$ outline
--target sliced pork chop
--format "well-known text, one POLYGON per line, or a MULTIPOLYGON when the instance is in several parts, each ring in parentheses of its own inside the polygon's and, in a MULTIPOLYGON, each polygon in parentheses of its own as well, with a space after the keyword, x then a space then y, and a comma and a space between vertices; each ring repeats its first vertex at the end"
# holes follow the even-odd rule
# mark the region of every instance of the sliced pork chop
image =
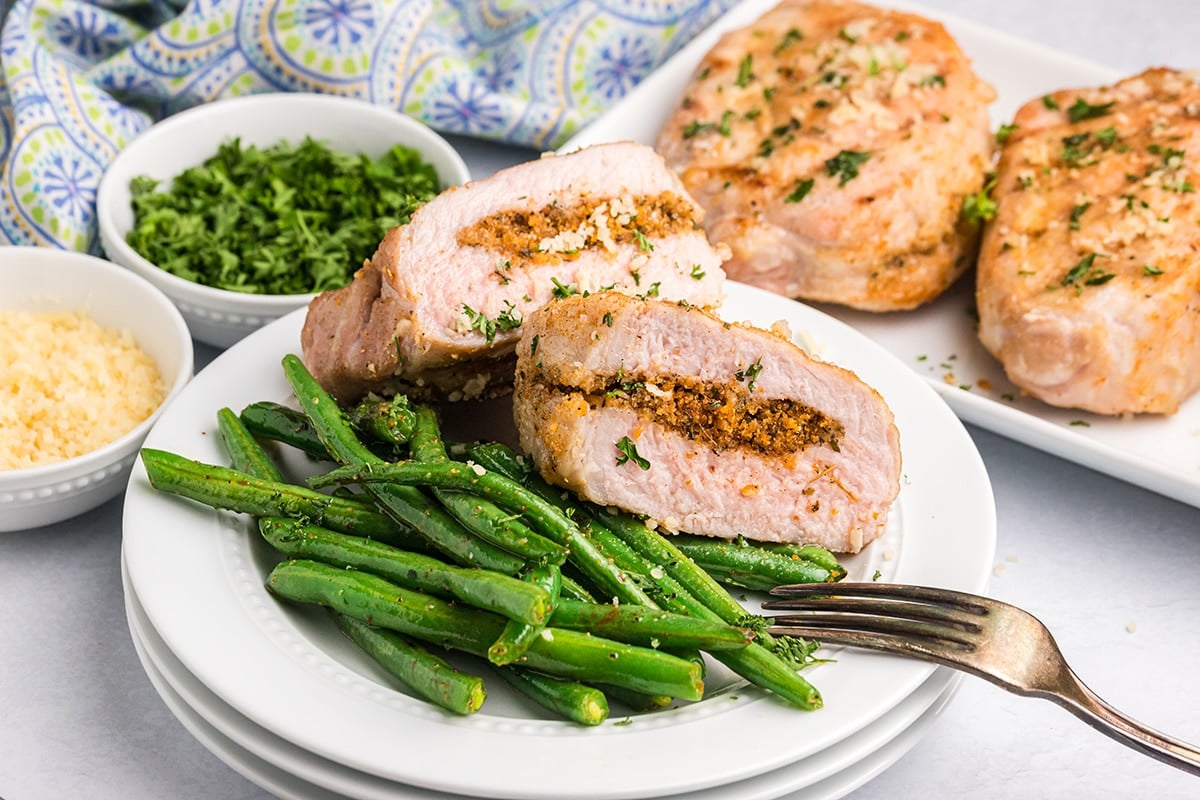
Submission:
POLYGON ((723 289, 722 253, 708 243, 701 225, 702 211, 652 148, 632 143, 613 143, 541 159, 502 170, 491 177, 445 191, 414 214, 410 222, 387 233, 373 257, 345 288, 322 294, 311 302, 302 332, 303 359, 318 381, 340 401, 352 401, 371 391, 385 396, 401 391, 419 399, 458 400, 500 395, 511 387, 515 343, 524 317, 553 297, 609 289, 711 305, 721 302, 723 289))
POLYGON ((677 107, 659 133, 656 146, 706 212, 705 223, 711 240, 729 244, 733 256, 725 266, 730 278, 789 296, 877 311, 913 308, 939 295, 967 269, 977 252, 978 223, 961 214, 966 198, 980 191, 994 152, 986 108, 995 92, 974 74, 967 58, 942 25, 919 16, 852 2, 784 0, 749 27, 726 34, 699 64, 677 107))
POLYGON ((668 529, 726 538, 817 543, 837 552, 856 552, 881 534, 900 483, 899 437, 891 412, 880 395, 847 370, 811 358, 788 340, 772 332, 724 322, 702 310, 683 304, 634 298, 612 292, 554 301, 528 318, 520 341, 513 401, 520 444, 546 479, 593 501, 647 515, 668 529))
POLYGON ((1050 404, 1108 414, 1147 412, 1171 413, 1200 386, 1200 197, 1200 87, 1192 77, 1166 69, 1153 69, 1108 87, 1061 91, 1028 102, 1015 116, 1011 135, 1002 150, 995 191, 996 217, 986 228, 977 273, 978 332, 984 345, 1001 361, 1010 379, 1025 392, 1050 404))

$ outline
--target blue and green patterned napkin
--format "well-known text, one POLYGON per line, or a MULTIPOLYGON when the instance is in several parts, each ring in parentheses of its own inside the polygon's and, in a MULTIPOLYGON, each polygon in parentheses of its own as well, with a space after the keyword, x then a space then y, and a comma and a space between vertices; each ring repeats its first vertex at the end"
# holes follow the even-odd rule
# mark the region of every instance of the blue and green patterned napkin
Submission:
POLYGON ((217 98, 269 91, 300 91, 349 95, 401 110, 442 131, 545 148, 557 146, 630 89, 737 0, 190 0, 0 0, 3 18, 0 49, 0 244, 43 245, 98 252, 94 202, 104 168, 130 139, 162 116, 217 98))

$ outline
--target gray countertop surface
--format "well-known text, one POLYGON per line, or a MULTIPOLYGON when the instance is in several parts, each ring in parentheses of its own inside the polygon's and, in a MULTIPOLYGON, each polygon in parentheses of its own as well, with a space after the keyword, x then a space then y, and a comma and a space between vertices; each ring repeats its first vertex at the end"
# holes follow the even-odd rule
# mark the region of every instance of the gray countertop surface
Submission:
MULTIPOLYGON (((122 504, 120 498, 82 517, 44 529, 0 535, 0 799, 15 800, 203 798, 207 800, 255 800, 272 796, 210 754, 175 718, 150 683, 133 649, 126 621, 119 567, 122 504)), ((1034 612, 1051 628, 1075 670, 1099 695, 1142 721, 1188 741, 1200 742, 1200 691, 1194 678, 1200 654, 1200 510, 970 426, 994 486, 998 517, 998 547, 990 594, 1034 612)), ((983 681, 967 678, 948 707, 910 753, 848 796, 858 800, 921 796, 1000 800, 1015 798, 1190 798, 1200 796, 1200 782, 1108 740, 1051 703, 1014 696, 983 681)), ((1131 73, 1151 65, 1200 66, 1192 47, 1200 35, 1200 4, 1187 0, 1059 2, 1024 0, 926 0, 928 6, 1131 73)), ((477 175, 525 157, 525 151, 460 141, 477 175)), ((198 368, 216 354, 198 346, 198 368)))

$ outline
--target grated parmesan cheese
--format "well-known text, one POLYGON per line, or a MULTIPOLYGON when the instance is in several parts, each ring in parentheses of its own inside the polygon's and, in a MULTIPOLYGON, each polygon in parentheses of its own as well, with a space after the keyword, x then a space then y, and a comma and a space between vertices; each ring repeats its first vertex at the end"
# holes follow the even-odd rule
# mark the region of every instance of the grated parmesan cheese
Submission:
POLYGON ((137 344, 128 331, 103 328, 83 312, 28 312, 0 310, 0 470, 19 469, 68 459, 91 452, 119 438, 145 420, 162 403, 167 390, 156 364, 137 344))

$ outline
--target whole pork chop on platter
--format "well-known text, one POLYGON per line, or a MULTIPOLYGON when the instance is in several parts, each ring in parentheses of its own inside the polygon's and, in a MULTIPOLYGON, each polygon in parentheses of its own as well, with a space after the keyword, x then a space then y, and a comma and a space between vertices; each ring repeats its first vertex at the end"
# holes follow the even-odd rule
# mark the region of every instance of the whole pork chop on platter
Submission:
POLYGON ((705 225, 712 241, 728 243, 733 253, 725 268, 730 278, 787 296, 875 311, 912 309, 938 296, 968 269, 975 256, 980 228, 968 201, 983 188, 994 150, 987 109, 996 92, 975 75, 966 56, 940 23, 908 13, 837 0, 784 0, 750 26, 725 34, 699 63, 676 108, 660 131, 655 145, 705 211, 705 225))
POLYGON ((446 190, 415 213, 408 224, 392 229, 347 287, 319 295, 310 304, 301 337, 304 362, 323 387, 344 404, 371 393, 386 396, 401 392, 419 400, 454 401, 502 395, 510 390, 515 357, 513 350, 525 317, 554 297, 608 289, 716 307, 723 299, 723 249, 710 244, 701 225, 702 211, 653 148, 633 143, 611 143, 546 157, 499 171, 491 177, 446 190))
POLYGON ((898 431, 885 400, 851 371, 811 357, 785 337, 774 332, 727 322, 691 305, 608 292, 553 301, 526 319, 518 346, 513 412, 521 446, 545 478, 594 502, 646 515, 666 529, 716 537, 819 544, 835 552, 856 552, 883 533, 890 507, 898 493, 901 462, 898 431))
POLYGON ((980 340, 1001 361, 1010 380, 1026 393, 1052 405, 1083 409, 1102 414, 1173 413, 1200 385, 1200 223, 1200 85, 1194 76, 1168 69, 1152 69, 1107 87, 1069 89, 1032 99, 1017 111, 1002 150, 994 190, 996 217, 986 225, 978 266, 976 289, 980 340))

